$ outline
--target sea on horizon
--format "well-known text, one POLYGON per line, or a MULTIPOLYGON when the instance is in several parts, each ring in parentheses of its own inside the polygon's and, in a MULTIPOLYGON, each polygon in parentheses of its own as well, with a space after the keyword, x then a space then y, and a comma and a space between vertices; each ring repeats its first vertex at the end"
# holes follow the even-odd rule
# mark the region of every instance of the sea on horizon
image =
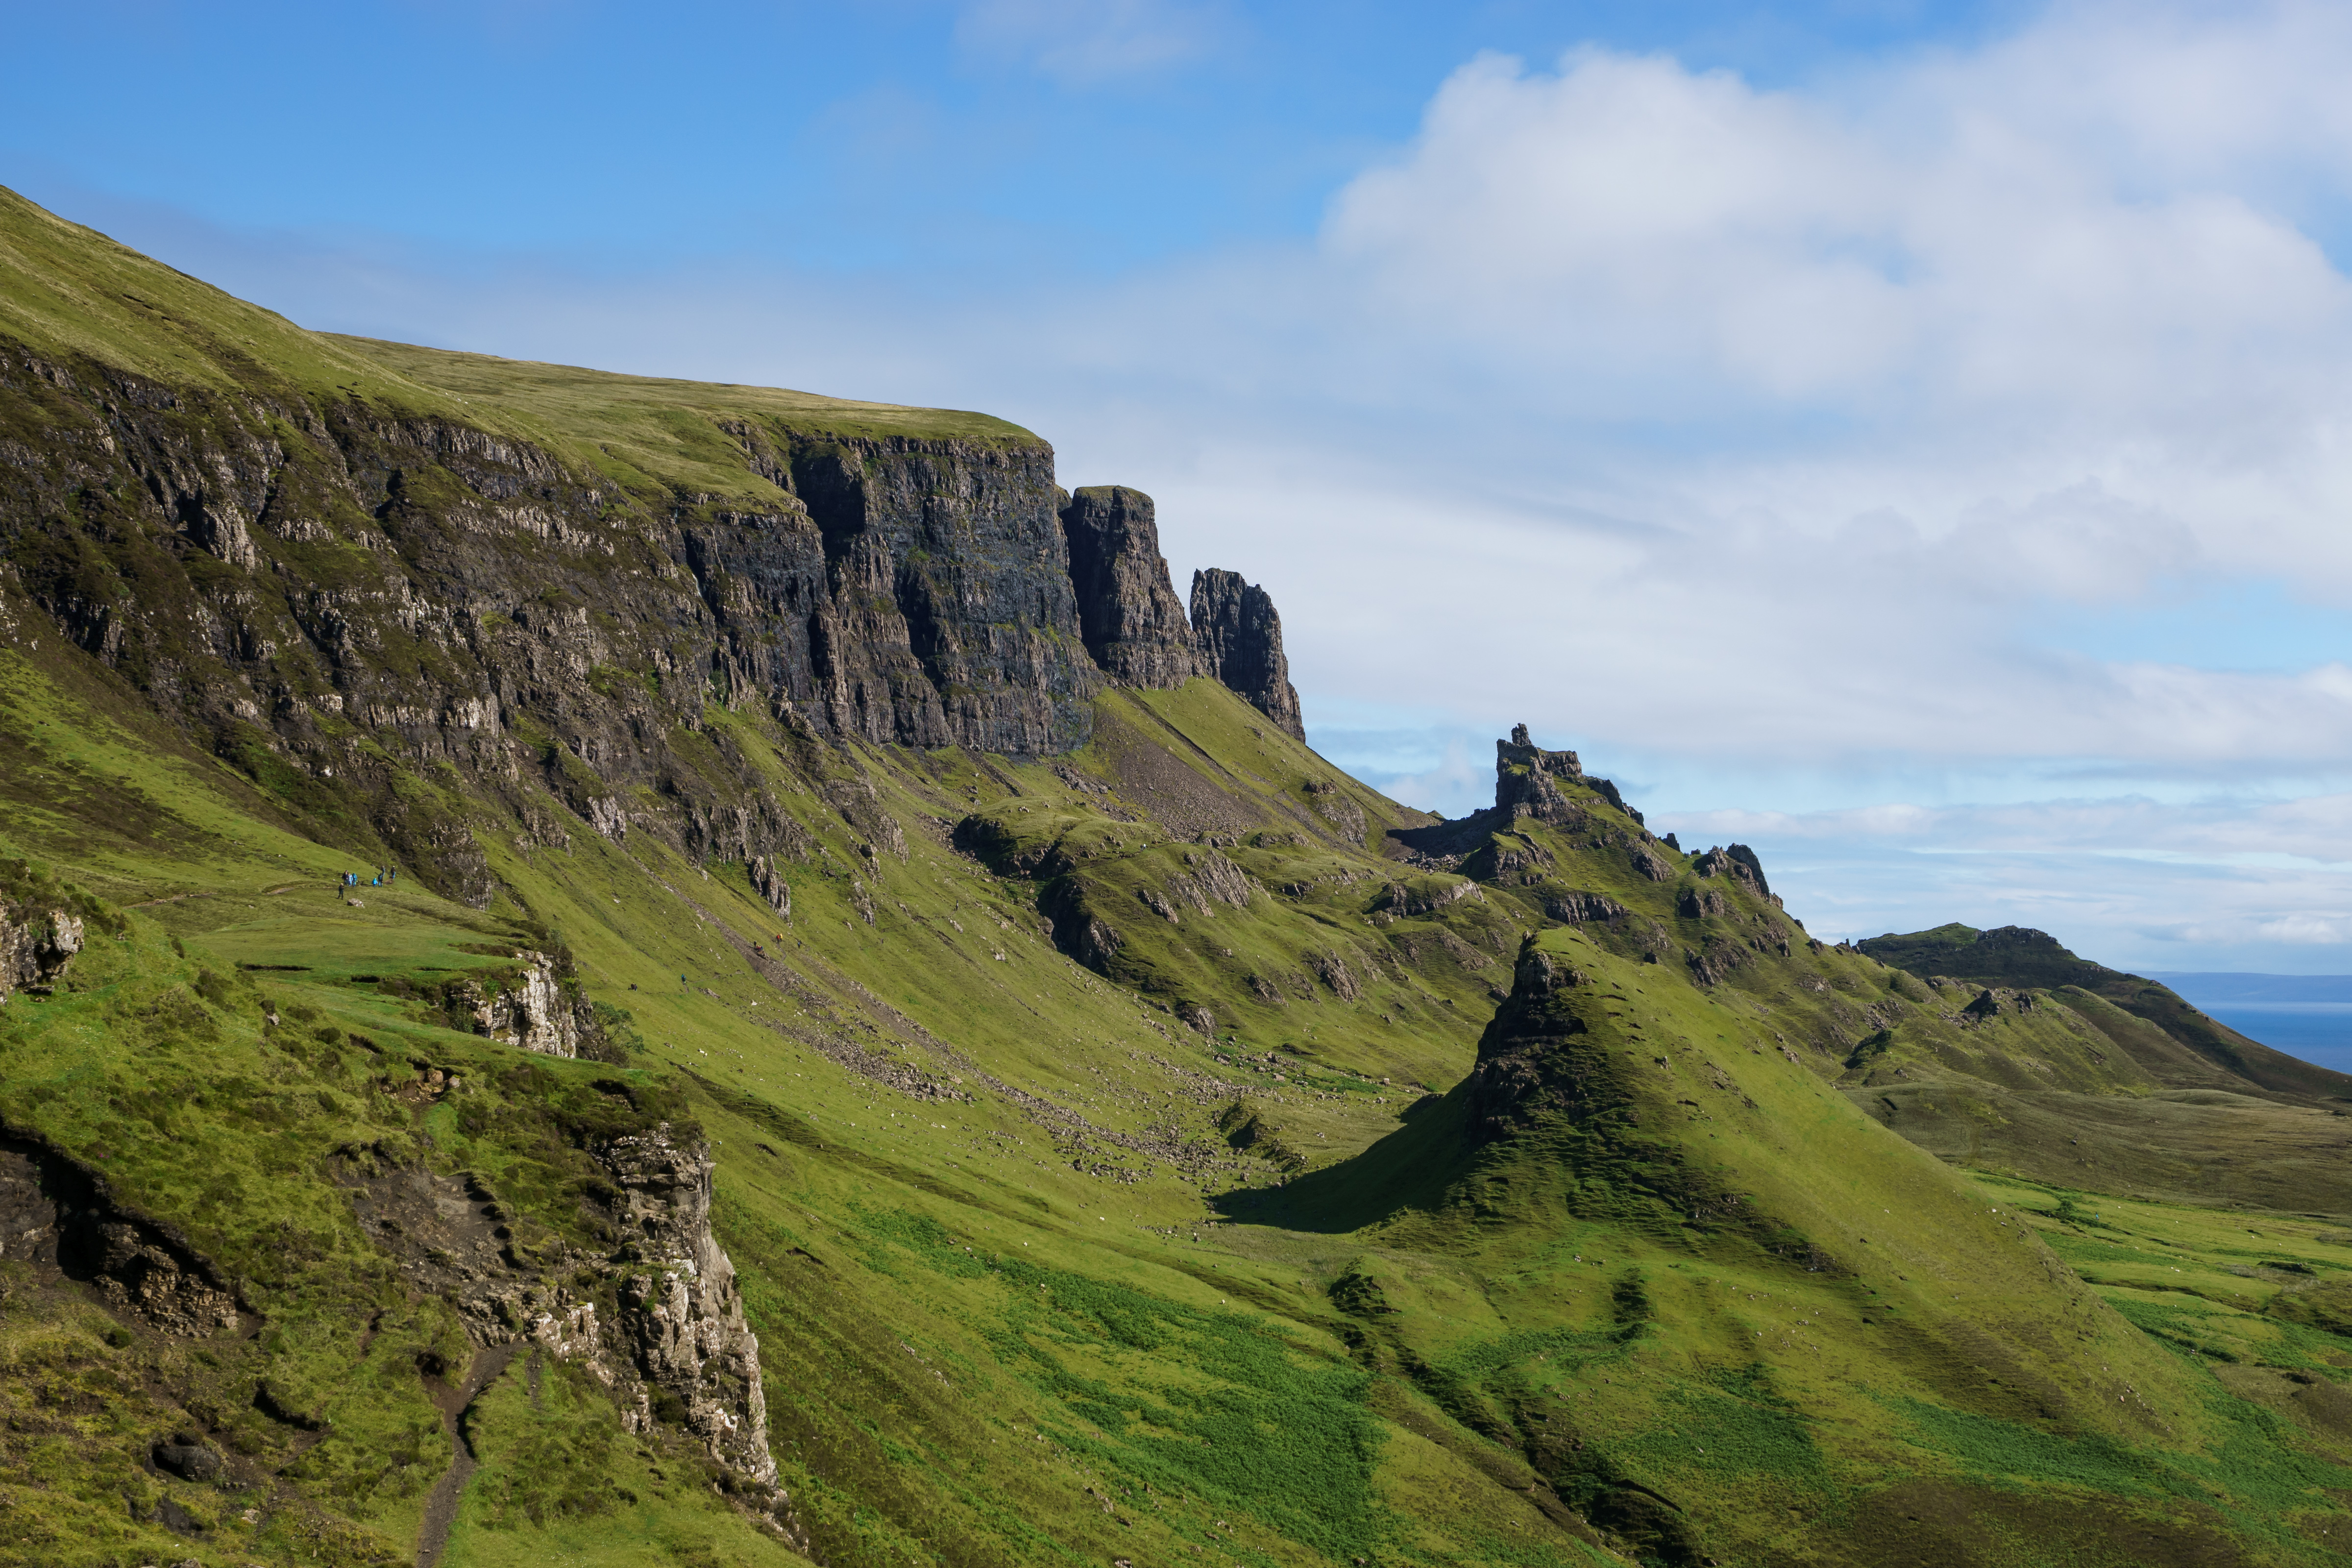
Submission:
POLYGON ((2245 973, 2182 973, 2146 972, 2147 977, 2162 982, 2200 1010, 2243 1036, 2314 1065, 2352 1074, 2352 975, 2276 975, 2245 973))

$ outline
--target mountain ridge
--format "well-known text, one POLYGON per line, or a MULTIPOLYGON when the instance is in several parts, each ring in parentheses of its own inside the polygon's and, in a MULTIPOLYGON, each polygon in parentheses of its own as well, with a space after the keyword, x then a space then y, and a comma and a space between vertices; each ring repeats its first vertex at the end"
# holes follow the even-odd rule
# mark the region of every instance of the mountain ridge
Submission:
POLYGON ((1307 748, 1270 597, 1225 574, 1178 601, 1141 492, 1056 485, 1051 447, 1014 426, 566 371, 310 336, 6 196, 0 207, 0 1500, 22 1551, 46 1562, 891 1563, 2328 1563, 2352 1465, 2337 1407, 2352 1363, 2339 1123, 2290 1083, 2255 1085, 2088 987, 1939 984, 1808 936, 1743 845, 1685 853, 1571 752, 1499 739, 1494 806, 1450 822, 1390 802, 1307 748), (2130 1115, 2143 1169, 2019 1168, 1991 1128, 2130 1115), (2247 1127, 2310 1146, 2293 1169, 2221 1174, 2198 1144, 2247 1127), (2159 1082, 2194 1066, 2261 1094, 2159 1082))

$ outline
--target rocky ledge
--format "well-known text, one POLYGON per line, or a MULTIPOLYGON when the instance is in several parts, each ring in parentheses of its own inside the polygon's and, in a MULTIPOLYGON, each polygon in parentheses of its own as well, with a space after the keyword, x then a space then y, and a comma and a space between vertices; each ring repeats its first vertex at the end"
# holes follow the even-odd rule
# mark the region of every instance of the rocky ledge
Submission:
POLYGON ((401 1258, 403 1271, 415 1286, 456 1303, 479 1352, 531 1344, 582 1366, 616 1398, 625 1428, 640 1432, 658 1424, 691 1434, 727 1477, 738 1500, 790 1530, 785 1497, 776 1488, 757 1338, 747 1325, 732 1263, 709 1229, 713 1164, 708 1148, 664 1124, 607 1142, 591 1151, 609 1186, 601 1201, 617 1243, 602 1254, 524 1234, 531 1230, 479 1182, 409 1166, 352 1167, 348 1177, 355 1207, 368 1234, 401 1258))

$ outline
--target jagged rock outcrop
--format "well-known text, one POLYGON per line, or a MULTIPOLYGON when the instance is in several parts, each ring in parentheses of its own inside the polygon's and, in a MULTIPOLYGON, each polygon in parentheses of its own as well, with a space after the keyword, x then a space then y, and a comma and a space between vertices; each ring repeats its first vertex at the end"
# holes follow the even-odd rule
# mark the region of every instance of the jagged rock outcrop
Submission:
POLYGON ((606 1184, 594 1200, 605 1208, 617 1245, 603 1256, 560 1243, 521 1244, 512 1212, 476 1181, 405 1165, 358 1171, 347 1177, 357 1214, 368 1234, 403 1258, 402 1272, 412 1287, 446 1298, 457 1306, 475 1343, 486 1348, 530 1343, 579 1364, 618 1397, 625 1426, 637 1431, 656 1421, 691 1432, 762 1512, 780 1510, 756 1338, 746 1324, 730 1260, 709 1229, 712 1163, 707 1147, 679 1139, 666 1122, 591 1148, 606 1184))
POLYGON ((1367 820, 1361 806, 1337 784, 1327 779, 1308 782, 1304 787, 1308 805, 1349 843, 1361 845, 1367 831, 1367 820))
POLYGON ((1568 963, 1528 943, 1516 960, 1512 989, 1484 1032, 1469 1083, 1469 1111, 1475 1136, 1501 1137, 1548 1113, 1567 1113, 1582 1119, 1630 1104, 1630 1095, 1618 1080, 1622 1071, 1605 1050, 1579 1048, 1589 1029, 1575 1003, 1588 978, 1568 963))
POLYGON ((1424 879, 1412 884, 1390 883, 1371 901, 1375 921, 1386 921, 1426 915, 1465 899, 1483 899, 1485 895, 1476 882, 1466 878, 1454 877, 1441 879, 1424 879))
POLYGON ((1171 877, 1168 886, 1170 893, 1194 907, 1202 916, 1213 914, 1212 900, 1240 910, 1249 907, 1253 887, 1245 872, 1215 848, 1186 849, 1180 856, 1187 870, 1171 877))
POLYGON ((748 871, 752 889, 781 916, 789 919, 792 911, 791 889, 789 883, 767 856, 753 856, 749 863, 748 871))
POLYGON ((1590 921, 1611 922, 1622 919, 1629 913, 1625 906, 1605 896, 1582 890, 1555 889, 1547 892, 1544 901, 1545 913, 1551 919, 1570 923, 1581 923, 1590 921))
POLYGON ((1336 952, 1308 953, 1307 961, 1313 974, 1344 1002, 1354 1002, 1360 994, 1360 985, 1357 977, 1343 957, 1336 952))
POLYGON ((1047 884, 1038 905, 1049 922, 1056 947, 1086 967, 1108 976, 1126 942, 1115 926, 1102 918, 1089 900, 1080 878, 1063 876, 1047 884))
POLYGON ((563 972, 558 956, 527 950, 514 954, 522 970, 513 983, 492 995, 480 995, 477 988, 472 1011, 478 1033, 530 1051, 563 1058, 578 1058, 583 1041, 593 1037, 594 1026, 584 997, 563 972))
POLYGON ((1730 910, 1729 902, 1718 889, 1692 884, 1682 889, 1677 898, 1676 913, 1685 918, 1707 918, 1727 915, 1730 910))
POLYGON ((5 1002, 13 991, 27 987, 44 988, 54 984, 83 945, 84 927, 80 918, 64 910, 46 910, 16 904, 0 898, 0 1002, 5 1002))
MULTIPOLYGON (((687 1425, 728 1469, 762 1484, 773 1485, 777 1468, 768 1447, 766 1409, 755 1336, 746 1324, 732 1263, 709 1231, 712 1163, 706 1147, 678 1143, 667 1126, 617 1140, 598 1153, 620 1189, 617 1213, 625 1232, 624 1331, 646 1383, 677 1399, 687 1425)), ((652 1399, 640 1403, 639 1421, 652 1413, 652 1399)))
POLYGON ((1781 908, 1783 901, 1770 891, 1759 858, 1749 847, 1738 843, 1728 846, 1713 847, 1694 858, 1691 868, 1702 878, 1727 877, 1746 886, 1758 897, 1781 908))
POLYGON ((55 1268, 66 1277, 95 1287, 111 1309, 169 1333, 194 1337, 237 1329, 243 1311, 233 1287, 173 1227, 131 1211, 115 1199, 103 1177, 34 1137, 0 1132, 0 1259, 55 1268))
POLYGON ((1496 804, 1463 817, 1420 827, 1390 829, 1389 838, 1410 860, 1466 872, 1487 879, 1533 881, 1540 862, 1532 839, 1512 828, 1515 822, 1528 816, 1569 832, 1596 831, 1602 839, 1623 847, 1633 869, 1652 881, 1663 881, 1674 875, 1673 868, 1650 847, 1656 842, 1641 826, 1643 815, 1627 805, 1611 780, 1584 774, 1575 752, 1548 750, 1533 745, 1527 724, 1517 724, 1509 738, 1496 741, 1496 804), (1589 811, 1590 795, 1596 795, 1632 820, 1639 830, 1633 834, 1595 823, 1589 811), (1499 834, 1519 840, 1517 847, 1497 847, 1493 840, 1499 834))
POLYGON ((1183 605, 1174 593, 1158 542, 1154 505, 1150 496, 1123 486, 1085 487, 1075 491, 1060 513, 1081 631, 1087 650, 1102 671, 1118 685, 1150 689, 1175 689, 1202 670, 1183 605))
POLYGON ((1533 745, 1526 724, 1516 725, 1508 740, 1497 740, 1496 810, 1508 817, 1530 816, 1553 826, 1570 826, 1581 820, 1582 813, 1559 788, 1561 781, 1580 783, 1584 777, 1577 753, 1571 751, 1549 751, 1533 745))
POLYGON ((1289 679, 1278 614, 1265 589, 1246 583, 1238 574, 1216 568, 1195 572, 1191 593, 1192 634, 1205 672, 1244 698, 1293 737, 1303 739, 1303 721, 1297 693, 1289 679))

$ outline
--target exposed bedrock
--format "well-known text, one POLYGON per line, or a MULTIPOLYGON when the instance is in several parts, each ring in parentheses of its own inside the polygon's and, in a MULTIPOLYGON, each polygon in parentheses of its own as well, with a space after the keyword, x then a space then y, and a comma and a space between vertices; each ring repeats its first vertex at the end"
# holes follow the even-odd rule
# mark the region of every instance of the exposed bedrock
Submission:
POLYGON ((57 981, 83 943, 83 921, 67 910, 21 907, 0 895, 0 1003, 17 988, 45 988, 57 981))
POLYGON ((1089 700, 1101 680, 1084 653, 1050 447, 893 438, 793 443, 788 478, 822 542, 831 604, 813 623, 817 668, 833 728, 876 741, 925 746, 951 744, 1030 756, 1071 749, 1090 734, 1089 700))
POLYGON ((1711 848, 1693 859, 1693 869, 1701 877, 1725 876, 1744 884, 1758 896, 1779 907, 1783 903, 1780 897, 1771 893, 1759 857, 1753 849, 1742 843, 1711 848))
POLYGON ((650 830, 698 860, 789 852, 791 831, 720 737, 697 742, 708 703, 759 704, 810 735, 1039 756, 1085 744, 1103 676, 1084 649, 1049 447, 1037 440, 816 437, 766 426, 725 426, 748 470, 774 488, 766 500, 633 489, 509 437, 265 384, 232 394, 160 384, 107 366, 53 363, 0 342, 0 635, 26 648, 53 635, 104 662, 205 749, 332 796, 420 881, 478 907, 496 891, 458 794, 417 779, 545 787, 581 818, 532 836, 553 844, 582 826, 611 837, 650 830))
POLYGON ((778 1471, 768 1447, 767 1417, 756 1337, 747 1325, 731 1261, 714 1237, 709 1226, 713 1164, 706 1146, 676 1142, 666 1127, 615 1141, 599 1155, 620 1188, 619 1218, 626 1239, 621 1251, 623 1325, 639 1371, 649 1384, 674 1397, 687 1425, 730 1470, 763 1485, 773 1485, 778 1471))
POLYGON ((1076 489, 1060 513, 1084 644, 1094 661, 1114 683, 1147 689, 1174 689, 1202 670, 1183 606, 1174 593, 1158 540, 1154 503, 1150 496, 1125 486, 1100 486, 1076 489))
MULTIPOLYGON (((1528 816, 1569 832, 1592 834, 1623 848, 1633 868, 1653 882, 1672 877, 1674 868, 1650 847, 1656 842, 1642 826, 1643 814, 1627 805, 1612 781, 1584 773, 1576 752, 1546 750, 1532 743, 1528 725, 1518 724, 1508 738, 1496 741, 1495 805, 1461 817, 1420 827, 1391 829, 1389 838, 1413 858, 1484 878, 1529 882, 1541 856, 1512 825, 1528 816), (1631 834, 1591 817, 1589 809, 1595 796, 1628 817, 1636 827, 1631 834), (1519 848, 1506 851, 1488 843, 1497 832, 1523 840, 1519 848)), ((1748 859, 1738 868, 1743 876, 1754 864, 1752 854, 1742 847, 1738 852, 1748 859)))
MULTIPOLYGON (((815 435, 764 422, 720 423, 754 492, 732 497, 633 488, 519 439, 264 383, 233 393, 160 384, 116 368, 42 359, 1 341, 0 637, 28 651, 52 634, 107 665, 196 745, 362 829, 353 850, 478 909, 499 891, 479 833, 486 796, 506 804, 533 847, 647 834, 695 861, 766 862, 770 901, 783 909, 773 867, 808 846, 727 731, 705 723, 711 704, 769 710, 797 737, 1040 756, 1084 746, 1105 681, 1167 689, 1205 674, 1236 691, 1294 737, 1304 734, 1271 598, 1230 571, 1197 574, 1187 619, 1160 558, 1151 498, 1124 486, 1060 491, 1050 447, 1034 440, 815 435)), ((868 837, 898 854, 898 830, 877 810, 868 837)))
POLYGON ((234 1289, 177 1229, 131 1210, 115 1199, 102 1176, 35 1137, 0 1131, 0 1259, 47 1268, 97 1288, 111 1309, 176 1335, 201 1336, 238 1328, 243 1311, 234 1289))
POLYGON ((1191 617, 1194 642, 1202 657, 1203 670, 1250 702, 1295 738, 1304 739, 1298 694, 1289 680, 1279 617, 1268 594, 1231 571, 1209 569, 1195 572, 1192 587, 1191 617))
POLYGON ((535 1345, 582 1366, 616 1397, 624 1426, 637 1431, 656 1422, 691 1433, 761 1512, 780 1510, 756 1337, 746 1323, 732 1263, 709 1229, 712 1163, 708 1148, 661 1125, 613 1139, 589 1151, 604 1175, 589 1200, 608 1217, 615 1244, 606 1253, 517 1241, 509 1209, 474 1179, 411 1166, 350 1167, 348 1178, 356 1212, 369 1234, 399 1258, 410 1286, 454 1301, 478 1347, 535 1345))
POLYGON ((1581 783, 1584 778, 1577 753, 1571 751, 1549 751, 1532 745, 1527 725, 1516 725, 1509 740, 1497 740, 1496 810, 1508 816, 1531 816, 1554 826, 1572 826, 1582 817, 1580 809, 1573 805, 1560 788, 1560 782, 1581 783))
POLYGON ((1560 957, 1528 945, 1517 959, 1512 990, 1483 1034, 1470 1083, 1471 1125, 1478 1137, 1507 1136, 1546 1114, 1563 1113, 1580 1120, 1630 1107, 1633 1098, 1620 1079, 1622 1070, 1601 1043, 1592 1040, 1579 994, 1588 979, 1560 957))

